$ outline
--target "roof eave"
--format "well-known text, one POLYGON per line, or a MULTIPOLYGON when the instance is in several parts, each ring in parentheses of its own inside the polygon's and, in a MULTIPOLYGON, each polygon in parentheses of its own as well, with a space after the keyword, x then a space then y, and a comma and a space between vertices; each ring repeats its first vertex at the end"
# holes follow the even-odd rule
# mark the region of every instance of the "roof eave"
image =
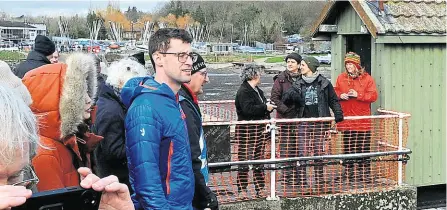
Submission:
POLYGON ((379 33, 376 27, 376 26, 371 19, 371 15, 375 17, 374 13, 373 15, 372 13, 366 4, 362 1, 351 1, 353 0, 349 1, 351 5, 356 12, 357 14, 363 22, 370 33, 374 38, 377 38, 378 33, 379 33), (370 13, 366 12, 369 11, 370 13), (364 3, 364 5, 361 4, 364 3))
POLYGON ((316 20, 312 26, 311 31, 311 37, 315 37, 314 36, 318 31, 319 25, 323 23, 326 19, 328 15, 335 4, 337 2, 335 1, 330 0, 323 8, 322 12, 321 12, 319 17, 316 20))

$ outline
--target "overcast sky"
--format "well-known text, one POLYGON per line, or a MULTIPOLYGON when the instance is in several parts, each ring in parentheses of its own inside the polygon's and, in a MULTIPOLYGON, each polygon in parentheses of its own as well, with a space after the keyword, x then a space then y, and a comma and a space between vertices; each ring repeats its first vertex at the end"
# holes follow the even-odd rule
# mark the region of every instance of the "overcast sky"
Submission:
MULTIPOLYGON (((30 15, 34 16, 43 15, 51 16, 70 15, 79 14, 86 15, 91 7, 93 10, 100 9, 105 9, 109 1, 107 0, 82 0, 78 1, 56 0, 42 0, 24 1, 20 0, 16 1, 0 0, 0 11, 16 16, 25 15, 30 15)), ((169 0, 119 0, 121 1, 114 0, 113 3, 115 4, 119 4, 120 8, 125 11, 129 7, 136 6, 138 10, 145 12, 149 12, 153 11, 169 0)))

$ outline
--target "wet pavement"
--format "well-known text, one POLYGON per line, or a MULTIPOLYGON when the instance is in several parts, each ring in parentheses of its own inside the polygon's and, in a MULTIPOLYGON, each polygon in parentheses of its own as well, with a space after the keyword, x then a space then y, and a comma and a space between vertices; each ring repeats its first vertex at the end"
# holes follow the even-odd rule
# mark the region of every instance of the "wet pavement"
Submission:
MULTIPOLYGON (((239 70, 232 68, 227 68, 216 70, 212 69, 208 69, 208 74, 210 79, 210 83, 204 85, 204 93, 198 98, 203 101, 228 100, 234 100, 236 95, 237 91, 242 83, 239 76, 239 70)), ((273 80, 274 74, 265 74, 261 76, 261 83, 260 87, 264 92, 265 96, 269 99, 272 86, 273 86, 273 80)))

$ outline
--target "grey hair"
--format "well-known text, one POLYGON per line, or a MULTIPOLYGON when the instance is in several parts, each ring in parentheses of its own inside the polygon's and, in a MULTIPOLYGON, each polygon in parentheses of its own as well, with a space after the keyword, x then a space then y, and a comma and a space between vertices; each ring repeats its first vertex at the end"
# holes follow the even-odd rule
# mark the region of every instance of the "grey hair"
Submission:
POLYGON ((13 89, 0 85, 0 123, 2 124, 0 127, 0 165, 4 166, 13 163, 15 157, 20 154, 23 157, 26 153, 25 149, 29 149, 29 158, 31 159, 35 154, 39 140, 36 117, 20 96, 17 95, 13 89))
POLYGON ((249 81, 255 78, 255 76, 260 76, 261 72, 261 68, 260 67, 253 64, 249 64, 245 66, 244 67, 240 73, 240 77, 242 82, 249 81))

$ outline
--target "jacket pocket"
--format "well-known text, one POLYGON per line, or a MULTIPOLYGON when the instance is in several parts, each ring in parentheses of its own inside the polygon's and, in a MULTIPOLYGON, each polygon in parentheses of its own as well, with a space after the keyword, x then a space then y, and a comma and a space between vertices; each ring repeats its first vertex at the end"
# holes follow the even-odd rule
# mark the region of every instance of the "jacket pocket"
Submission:
POLYGON ((167 168, 166 185, 167 195, 171 194, 170 193, 170 183, 171 167, 171 161, 173 153, 173 143, 171 140, 169 147, 168 157, 167 164, 167 168))

